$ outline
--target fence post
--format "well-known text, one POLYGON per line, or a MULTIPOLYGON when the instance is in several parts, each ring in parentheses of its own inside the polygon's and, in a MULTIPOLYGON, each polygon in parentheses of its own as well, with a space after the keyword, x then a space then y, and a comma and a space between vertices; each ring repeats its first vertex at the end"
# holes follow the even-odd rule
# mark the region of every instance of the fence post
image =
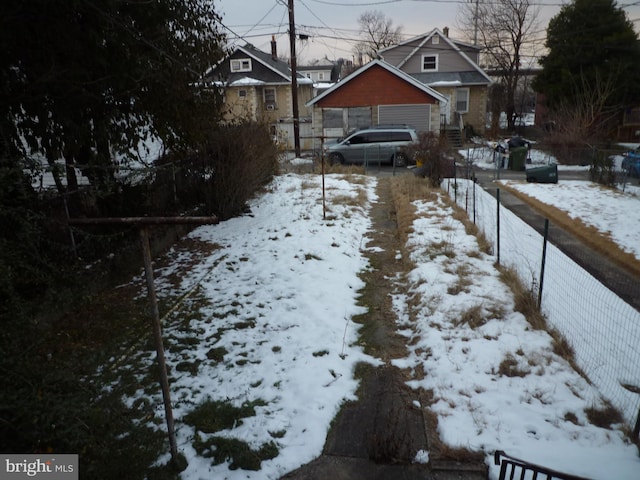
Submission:
POLYGON ((150 250, 148 230, 146 226, 140 227, 140 234, 148 293, 150 303, 152 319, 152 324, 156 349, 156 354, 159 370, 160 381, 165 411, 169 440, 171 456, 174 463, 178 462, 178 454, 170 392, 162 337, 162 333, 156 296, 154 283, 152 262, 150 250))
POLYGON ((469 192, 468 185, 467 186, 465 189, 465 213, 466 211, 468 216, 468 206, 469 202, 468 195, 469 192))
POLYGON ((497 265, 500 265, 500 189, 498 188, 496 192, 497 206, 496 226, 497 242, 497 265))
POLYGON ((549 220, 545 219, 544 229, 543 244, 543 248, 541 266, 539 287, 538 298, 538 310, 541 306, 542 297, 544 276, 546 260, 546 255, 548 235, 549 220))
POLYGON ((473 215, 473 223, 475 226, 476 222, 476 184, 475 179, 474 177, 473 184, 473 197, 472 201, 473 215))
POLYGON ((325 168, 324 145, 324 140, 325 138, 323 134, 320 138, 321 140, 321 166, 322 188, 322 193, 323 215, 323 220, 326 220, 326 204, 325 181, 325 168))

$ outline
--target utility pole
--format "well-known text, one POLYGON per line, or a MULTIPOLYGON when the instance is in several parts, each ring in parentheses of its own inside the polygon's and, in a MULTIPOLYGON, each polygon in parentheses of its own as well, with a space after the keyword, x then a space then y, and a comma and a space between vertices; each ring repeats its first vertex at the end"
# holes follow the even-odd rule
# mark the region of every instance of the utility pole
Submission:
POLYGON ((292 97, 293 119, 293 126, 295 153, 296 157, 300 157, 300 144, 299 121, 298 96, 297 79, 297 63, 295 45, 296 37, 294 15, 294 0, 288 0, 289 26, 289 32, 291 64, 291 81, 292 97))
POLYGON ((478 16, 479 4, 479 0, 475 0, 475 4, 474 23, 474 45, 478 46, 478 24, 479 20, 478 16))
POLYGON ((476 0, 476 10, 473 16, 473 26, 474 24, 473 33, 473 43, 474 45, 478 45, 478 21, 480 20, 478 17, 478 11, 480 0, 476 0))

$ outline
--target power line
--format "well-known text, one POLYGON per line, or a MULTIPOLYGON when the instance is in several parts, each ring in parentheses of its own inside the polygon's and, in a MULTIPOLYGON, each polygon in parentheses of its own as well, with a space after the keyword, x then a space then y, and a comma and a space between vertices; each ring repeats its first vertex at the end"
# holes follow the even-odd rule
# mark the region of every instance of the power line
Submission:
MULTIPOLYGON (((328 0, 311 0, 311 1, 325 5, 345 7, 372 7, 389 4, 406 2, 429 3, 463 4, 469 3, 465 0, 382 0, 374 2, 345 3, 344 1, 340 2, 328 0)), ((567 4, 566 3, 553 1, 555 2, 533 2, 529 4, 532 6, 542 6, 561 7, 567 4)), ((486 4, 492 4, 499 5, 502 3, 498 1, 491 1, 489 2, 482 2, 486 4)), ((632 5, 639 2, 634 2, 632 5)))

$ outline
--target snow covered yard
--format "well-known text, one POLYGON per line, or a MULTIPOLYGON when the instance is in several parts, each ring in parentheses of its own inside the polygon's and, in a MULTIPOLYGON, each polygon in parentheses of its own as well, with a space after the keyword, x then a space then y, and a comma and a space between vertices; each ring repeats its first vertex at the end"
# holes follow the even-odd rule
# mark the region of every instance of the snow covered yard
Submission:
MULTIPOLYGON (((156 270, 159 297, 185 299, 166 319, 164 330, 179 448, 189 462, 182 479, 275 479, 320 455, 330 423, 344 401, 354 398, 357 385, 353 370, 358 362, 380 363, 362 352, 351 317, 364 311, 357 303, 360 270, 370 268, 365 258, 370 227, 369 211, 375 198, 376 178, 351 175, 326 176, 327 212, 324 217, 320 175, 288 175, 277 177, 268 192, 251 203, 251 214, 216 225, 199 227, 189 237, 209 253, 205 255, 186 248, 169 252, 169 266, 156 270), (230 409, 229 423, 216 423, 216 419, 230 409), (231 447, 244 452, 244 458, 228 456, 231 447)), ((636 479, 640 470, 637 448, 625 441, 621 431, 590 426, 586 413, 606 406, 600 394, 553 352, 551 337, 543 331, 533 330, 520 313, 514 311, 514 300, 493 266, 495 258, 480 251, 476 241, 452 215, 451 208, 442 199, 414 202, 419 214, 406 247, 415 265, 407 279, 411 297, 393 295, 399 331, 407 337, 408 355, 395 363, 414 372, 411 386, 433 391, 434 405, 421 405, 437 413, 441 438, 450 445, 484 450, 489 464, 496 449, 560 470, 597 479, 636 479)), ((157 417, 162 417, 160 394, 141 389, 126 401, 133 403, 145 399, 158 405, 157 417)), ((152 368, 154 353, 141 350, 136 359, 152 368)), ((490 471, 492 478, 498 477, 494 466, 490 471)))
MULTIPOLYGON (((553 340, 547 332, 533 329, 521 313, 514 311, 513 296, 500 279, 494 266, 495 257, 482 253, 474 236, 466 234, 462 224, 452 219, 455 213, 443 203, 436 209, 431 202, 414 202, 421 213, 408 243, 415 266, 410 276, 414 296, 423 300, 416 305, 415 298, 395 297, 400 324, 406 337, 411 354, 406 359, 395 362, 397 366, 413 369, 415 378, 409 383, 414 387, 432 391, 435 403, 430 407, 438 416, 439 431, 444 442, 450 445, 488 452, 505 449, 508 454, 561 471, 596 479, 619 478, 637 478, 640 465, 636 447, 626 443, 621 432, 590 426, 587 412, 605 411, 607 407, 598 391, 572 369, 568 363, 554 352, 553 340)), ((491 478, 497 478, 497 470, 491 469, 491 478)))

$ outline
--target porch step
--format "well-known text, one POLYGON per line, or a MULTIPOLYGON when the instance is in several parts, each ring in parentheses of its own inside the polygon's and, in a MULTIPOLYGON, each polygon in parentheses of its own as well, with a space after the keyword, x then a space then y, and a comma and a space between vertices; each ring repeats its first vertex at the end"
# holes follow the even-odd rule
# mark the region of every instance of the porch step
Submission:
POLYGON ((459 148, 462 147, 462 135, 460 129, 446 129, 445 132, 446 137, 451 147, 459 148))

